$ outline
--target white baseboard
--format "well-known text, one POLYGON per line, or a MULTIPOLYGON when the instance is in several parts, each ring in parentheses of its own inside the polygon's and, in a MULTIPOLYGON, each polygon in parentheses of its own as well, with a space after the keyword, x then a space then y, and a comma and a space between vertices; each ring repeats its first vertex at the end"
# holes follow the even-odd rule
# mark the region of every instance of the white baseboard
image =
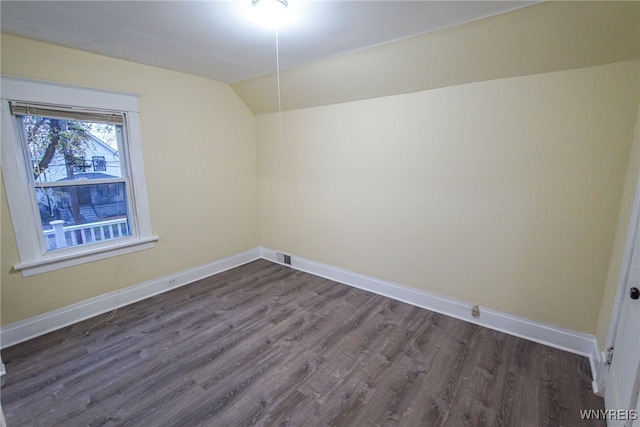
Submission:
MULTIPOLYGON (((598 392, 604 365, 600 353, 595 336, 551 325, 483 307, 478 318, 471 316, 471 308, 473 304, 397 284, 318 262, 291 255, 291 268, 303 271, 394 299, 482 326, 589 358, 593 377, 592 386, 594 393, 598 392)), ((261 247, 262 258, 278 263, 276 250, 261 247)))
POLYGON ((174 274, 162 277, 105 294, 15 323, 0 328, 0 348, 5 348, 81 321, 111 311, 117 307, 122 307, 198 280, 239 266, 260 258, 260 248, 253 249, 221 259, 174 274))
MULTIPOLYGON (((591 365, 593 380, 592 384, 594 392, 599 392, 604 366, 595 336, 570 330, 482 307, 480 318, 471 317, 471 304, 353 272, 333 266, 291 255, 291 267, 306 272, 446 315, 566 351, 588 357, 591 365)), ((217 261, 106 294, 5 326, 0 329, 0 348, 4 348, 112 310, 117 306, 121 307, 247 263, 260 258, 278 263, 277 252, 268 248, 258 247, 217 261)))

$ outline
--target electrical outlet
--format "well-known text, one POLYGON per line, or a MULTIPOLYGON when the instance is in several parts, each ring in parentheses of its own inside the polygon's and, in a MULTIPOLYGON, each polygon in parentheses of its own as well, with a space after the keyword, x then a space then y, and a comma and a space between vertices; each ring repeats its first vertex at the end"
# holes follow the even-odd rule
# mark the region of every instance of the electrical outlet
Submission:
POLYGON ((479 317, 480 315, 480 310, 478 305, 477 304, 473 306, 472 305, 471 311, 471 315, 474 317, 479 317))

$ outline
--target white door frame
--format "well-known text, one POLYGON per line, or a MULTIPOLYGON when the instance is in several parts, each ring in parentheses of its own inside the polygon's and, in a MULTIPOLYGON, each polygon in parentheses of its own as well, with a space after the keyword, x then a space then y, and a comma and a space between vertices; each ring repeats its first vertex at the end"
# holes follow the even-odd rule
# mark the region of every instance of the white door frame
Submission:
MULTIPOLYGON (((633 268, 632 263, 632 257, 633 247, 637 238, 639 238, 640 228, 640 175, 636 181, 636 185, 633 206, 627 233, 625 247, 616 294, 609 327, 605 348, 608 349, 614 346, 616 339, 622 309, 623 301, 628 290, 628 286, 627 281, 630 269, 633 268)), ((604 387, 606 387, 607 375, 604 375, 604 387)), ((602 360, 606 360, 605 356, 602 360)), ((606 372, 608 375, 608 368, 606 372)))

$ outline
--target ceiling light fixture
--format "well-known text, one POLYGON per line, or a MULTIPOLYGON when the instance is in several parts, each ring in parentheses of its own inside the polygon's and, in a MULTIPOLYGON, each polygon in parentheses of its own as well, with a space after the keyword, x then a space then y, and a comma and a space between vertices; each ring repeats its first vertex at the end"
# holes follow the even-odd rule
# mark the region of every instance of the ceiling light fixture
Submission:
POLYGON ((261 23, 269 28, 276 29, 282 25, 286 20, 287 16, 288 2, 285 0, 252 0, 252 5, 255 10, 256 19, 261 23))

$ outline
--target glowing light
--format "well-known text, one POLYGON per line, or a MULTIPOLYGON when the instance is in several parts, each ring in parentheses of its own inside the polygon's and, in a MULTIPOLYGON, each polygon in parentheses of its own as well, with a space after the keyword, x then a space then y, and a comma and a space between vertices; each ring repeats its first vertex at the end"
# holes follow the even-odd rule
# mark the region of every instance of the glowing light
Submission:
POLYGON ((287 22, 289 18, 288 9, 288 4, 286 0, 253 0, 252 2, 254 13, 254 19, 261 24, 269 28, 276 29, 280 27, 287 22))

